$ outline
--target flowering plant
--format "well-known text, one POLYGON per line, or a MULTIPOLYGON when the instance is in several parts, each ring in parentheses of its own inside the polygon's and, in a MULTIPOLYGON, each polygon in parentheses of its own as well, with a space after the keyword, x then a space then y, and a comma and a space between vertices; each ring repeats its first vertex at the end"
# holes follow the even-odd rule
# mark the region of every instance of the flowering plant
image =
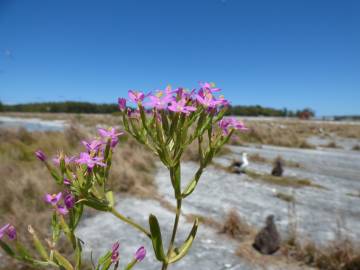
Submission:
MULTIPOLYGON (((115 203, 113 193, 110 189, 108 183, 109 172, 112 164, 112 154, 123 132, 117 132, 115 128, 105 129, 98 129, 99 137, 92 140, 81 142, 87 149, 76 157, 69 157, 61 153, 50 163, 45 154, 40 150, 35 153, 36 157, 43 162, 56 182, 61 187, 62 191, 54 194, 46 194, 44 199, 53 209, 51 226, 52 232, 52 240, 46 239, 48 249, 39 238, 34 230, 30 225, 28 230, 32 237, 33 243, 38 255, 34 256, 17 240, 15 227, 7 223, 0 231, 0 245, 7 254, 18 260, 38 266, 55 267, 59 269, 74 270, 81 269, 83 241, 76 237, 75 231, 82 216, 84 207, 88 207, 113 214, 117 218, 133 227, 145 235, 151 240, 155 256, 162 264, 162 270, 167 269, 169 265, 183 258, 188 252, 196 235, 199 223, 197 218, 186 240, 178 248, 174 245, 180 217, 182 201, 194 192, 203 172, 224 144, 228 141, 235 130, 246 130, 244 124, 233 118, 223 118, 229 102, 222 96, 215 96, 220 89, 209 83, 202 83, 200 89, 189 91, 182 88, 172 89, 168 87, 153 94, 129 90, 129 101, 135 104, 136 108, 127 107, 127 99, 119 98, 118 103, 122 116, 122 122, 125 131, 140 143, 148 147, 161 161, 168 169, 177 207, 170 241, 165 252, 160 225, 155 215, 149 214, 149 227, 145 228, 134 221, 118 212, 114 207, 115 203), (181 183, 181 161, 183 153, 194 142, 198 143, 199 166, 193 178, 189 180, 183 190, 181 183), (65 235, 73 249, 74 257, 71 261, 59 252, 57 246, 61 234, 65 235)), ((97 270, 114 269, 119 268, 119 244, 117 241, 108 252, 98 260, 97 264, 92 266, 97 270)), ((139 247, 133 258, 124 268, 129 270, 138 262, 142 261, 146 254, 144 247, 139 247)))

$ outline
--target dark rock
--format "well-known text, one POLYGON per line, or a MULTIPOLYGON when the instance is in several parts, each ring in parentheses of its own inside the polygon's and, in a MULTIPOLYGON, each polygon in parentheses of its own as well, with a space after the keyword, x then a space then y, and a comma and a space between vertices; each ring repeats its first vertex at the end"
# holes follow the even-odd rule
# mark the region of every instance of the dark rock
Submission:
POLYGON ((284 169, 283 168, 283 162, 281 158, 279 157, 275 160, 274 165, 271 173, 274 177, 275 176, 281 177, 283 174, 284 169))
POLYGON ((274 217, 273 215, 269 215, 266 219, 266 224, 264 228, 256 235, 255 240, 253 244, 253 247, 258 251, 263 254, 268 255, 275 253, 280 247, 280 243, 281 239, 274 222, 274 217))

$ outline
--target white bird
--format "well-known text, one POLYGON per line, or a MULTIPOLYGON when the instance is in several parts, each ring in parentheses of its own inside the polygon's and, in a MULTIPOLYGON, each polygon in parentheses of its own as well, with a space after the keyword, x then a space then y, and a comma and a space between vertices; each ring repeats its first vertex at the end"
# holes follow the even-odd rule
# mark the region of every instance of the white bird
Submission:
POLYGON ((244 172, 247 167, 248 167, 249 163, 247 157, 247 153, 245 152, 243 152, 242 155, 241 163, 239 168, 241 172, 244 172))

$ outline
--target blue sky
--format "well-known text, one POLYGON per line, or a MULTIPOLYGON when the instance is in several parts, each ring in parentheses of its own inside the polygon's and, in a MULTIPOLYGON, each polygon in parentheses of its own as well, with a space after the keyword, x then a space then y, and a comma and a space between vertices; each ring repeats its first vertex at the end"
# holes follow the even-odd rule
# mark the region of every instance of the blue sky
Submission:
POLYGON ((117 97, 126 95, 128 89, 152 90, 165 87, 168 83, 174 86, 196 87, 199 81, 212 81, 222 88, 225 95, 234 104, 258 104, 271 107, 296 109, 308 106, 314 108, 318 115, 349 114, 360 114, 360 1, 304 0, 247 0, 157 0, 82 1, 78 0, 38 1, 0 0, 0 100, 9 103, 73 100, 99 102, 115 102, 117 97))

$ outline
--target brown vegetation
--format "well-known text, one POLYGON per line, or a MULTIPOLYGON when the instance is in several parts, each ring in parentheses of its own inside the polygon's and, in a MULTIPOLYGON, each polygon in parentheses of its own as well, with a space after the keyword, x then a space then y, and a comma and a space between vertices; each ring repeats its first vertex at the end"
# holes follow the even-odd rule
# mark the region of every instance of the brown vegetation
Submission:
POLYGON ((306 148, 313 148, 315 147, 307 142, 307 138, 314 136, 324 137, 332 134, 342 138, 353 138, 360 139, 360 125, 332 122, 301 121, 297 120, 280 119, 276 121, 261 121, 259 120, 246 123, 250 130, 247 132, 236 132, 237 138, 234 136, 230 143, 237 145, 243 145, 249 143, 274 145, 287 147, 306 148))
MULTIPOLYGON (((10 222, 15 225, 19 232, 18 234, 22 241, 26 242, 27 230, 27 225, 31 224, 42 238, 48 237, 51 211, 42 199, 46 193, 59 191, 59 188, 49 174, 44 165, 35 158, 34 151, 41 148, 51 160, 60 150, 70 155, 77 154, 82 148, 80 140, 93 136, 82 130, 72 127, 63 132, 28 132, 23 129, 16 131, 0 130, 0 173, 1 177, 0 202, 0 225, 10 222)), ((131 139, 123 138, 114 153, 109 183, 115 192, 125 192, 133 195, 146 196, 154 190, 153 174, 155 169, 155 163, 152 154, 131 139)))

